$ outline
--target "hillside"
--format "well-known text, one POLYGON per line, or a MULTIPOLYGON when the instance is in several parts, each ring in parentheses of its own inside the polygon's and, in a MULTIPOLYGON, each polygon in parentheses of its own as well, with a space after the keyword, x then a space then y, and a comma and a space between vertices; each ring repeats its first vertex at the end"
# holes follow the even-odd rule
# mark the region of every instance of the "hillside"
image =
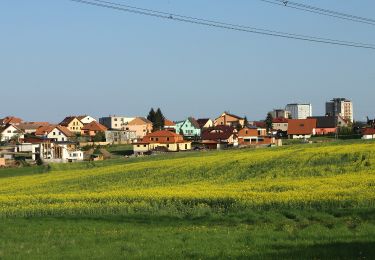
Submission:
MULTIPOLYGON (((167 247, 160 251, 160 257, 234 257, 245 256, 272 257, 282 243, 286 256, 330 256, 332 242, 339 245, 332 252, 347 254, 357 257, 359 253, 371 255, 375 239, 375 143, 371 142, 357 143, 298 145, 272 149, 240 150, 213 152, 199 152, 144 158, 64 165, 53 165, 49 167, 0 170, 0 214, 5 224, 0 225, 3 234, 14 236, 14 242, 19 243, 18 225, 43 234, 52 228, 72 230, 80 230, 74 237, 75 241, 85 234, 90 237, 93 226, 107 240, 106 232, 122 232, 117 223, 121 223, 141 241, 146 240, 157 233, 163 234, 165 240, 159 240, 145 245, 145 251, 136 253, 137 257, 150 257, 168 241, 177 248, 192 248, 189 252, 178 250, 172 253, 167 247), (208 243, 204 249, 198 243, 207 236, 211 237, 215 246, 208 243), (186 235, 185 242, 181 244, 175 241, 177 234, 186 235), (29 222, 40 226, 42 231, 35 231, 29 222), (310 248, 301 253, 295 249, 302 246, 310 248), (196 254, 189 255, 194 248, 198 248, 196 254), (249 235, 254 244, 246 242, 249 235), (223 238, 230 244, 223 246, 223 238), (25 223, 23 217, 32 218, 25 223), (144 230, 139 235, 136 230, 144 230), (228 252, 221 252, 225 247, 228 252)), ((112 250, 120 254, 116 249, 101 248, 110 255, 112 250)), ((72 247, 65 245, 69 249, 66 256, 72 257, 72 247)), ((0 248, 0 252, 12 253, 11 249, 0 248)), ((81 257, 90 257, 92 252, 85 252, 81 257)), ((132 251, 137 246, 132 243, 132 251)), ((115 236, 114 240, 122 239, 115 236)), ((30 247, 36 246, 30 242, 30 247)))

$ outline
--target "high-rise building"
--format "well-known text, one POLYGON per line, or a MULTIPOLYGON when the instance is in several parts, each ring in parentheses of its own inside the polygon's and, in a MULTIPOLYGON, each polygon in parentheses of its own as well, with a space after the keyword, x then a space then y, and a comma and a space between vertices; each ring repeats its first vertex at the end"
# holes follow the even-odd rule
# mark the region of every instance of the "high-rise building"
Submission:
POLYGON ((345 119, 351 121, 349 122, 353 122, 354 119, 353 114, 353 102, 345 98, 335 98, 330 101, 326 103, 326 115, 331 116, 340 116, 345 119))
POLYGON ((305 119, 312 116, 312 105, 310 104, 299 104, 296 103, 292 104, 288 104, 285 109, 286 110, 290 112, 290 115, 292 119, 305 119))
POLYGON ((272 116, 274 118, 283 118, 288 119, 290 116, 290 112, 284 109, 274 109, 273 111, 269 112, 272 116))

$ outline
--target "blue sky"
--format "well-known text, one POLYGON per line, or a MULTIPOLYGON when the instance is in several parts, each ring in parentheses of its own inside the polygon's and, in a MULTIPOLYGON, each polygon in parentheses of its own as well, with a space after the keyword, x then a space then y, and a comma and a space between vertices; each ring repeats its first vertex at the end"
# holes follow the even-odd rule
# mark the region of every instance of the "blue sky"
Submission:
MULTIPOLYGON (((173 120, 179 120, 191 115, 197 117, 215 117, 225 110, 252 119, 262 119, 268 111, 292 102, 309 102, 313 104, 313 115, 324 114, 324 102, 334 97, 346 97, 353 100, 356 120, 363 120, 365 116, 375 117, 375 51, 302 42, 180 23, 79 4, 66 0, 1 0, 0 5, 0 117, 11 114, 31 121, 44 120, 56 122, 71 114, 88 114, 98 117, 112 114, 132 116, 145 116, 151 107, 161 107, 167 117, 173 120)), ((132 0, 113 0, 118 2, 180 14, 282 31, 353 41, 375 43, 374 26, 344 21, 267 4, 258 0, 132 0)), ((374 19, 375 1, 322 0, 310 1, 295 0, 313 5, 374 19)))

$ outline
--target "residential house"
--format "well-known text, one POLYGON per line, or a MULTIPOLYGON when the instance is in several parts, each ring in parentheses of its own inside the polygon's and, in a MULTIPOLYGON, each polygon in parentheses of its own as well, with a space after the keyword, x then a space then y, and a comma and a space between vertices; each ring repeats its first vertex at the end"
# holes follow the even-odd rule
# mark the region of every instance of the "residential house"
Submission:
POLYGON ((181 121, 176 123, 176 133, 180 134, 189 139, 192 139, 197 138, 201 136, 201 129, 198 123, 193 117, 190 117, 185 120, 186 121, 181 121))
POLYGON ((81 135, 83 135, 93 137, 97 135, 99 133, 103 133, 108 130, 107 129, 107 128, 101 124, 95 121, 93 121, 91 122, 86 124, 82 127, 81 131, 81 135))
POLYGON ((208 129, 203 130, 201 138, 202 139, 201 143, 203 144, 206 149, 217 149, 226 148, 232 146, 237 146, 238 144, 237 131, 234 127, 226 125, 219 125, 208 129))
POLYGON ((267 130, 268 129, 251 126, 249 127, 245 127, 238 132, 238 142, 240 146, 252 146, 269 145, 276 144, 276 140, 275 137, 268 136, 267 134, 267 130))
POLYGON ((215 119, 214 124, 216 126, 220 125, 224 125, 231 126, 236 128, 239 126, 243 127, 244 125, 244 118, 237 116, 233 114, 227 113, 229 112, 224 112, 222 115, 215 119))
POLYGON ((35 134, 36 130, 41 127, 43 126, 47 126, 51 125, 47 122, 25 122, 20 124, 16 126, 26 134, 35 134))
POLYGON ((36 160, 40 159, 45 162, 58 162, 62 163, 69 162, 83 161, 83 152, 76 148, 76 144, 72 142, 57 142, 50 139, 44 138, 32 137, 34 138, 25 138, 23 143, 17 144, 15 148, 15 152, 20 153, 29 153, 32 160, 36 160))
POLYGON ((68 116, 70 117, 66 117, 59 125, 66 127, 70 131, 74 133, 79 134, 81 133, 82 128, 84 125, 77 117, 73 116, 68 116))
POLYGON ((289 138, 294 139, 306 139, 311 138, 311 136, 316 134, 317 123, 317 119, 313 119, 309 118, 311 119, 292 119, 288 120, 288 134, 289 138))
POLYGON ((24 137, 24 134, 21 129, 19 129, 16 125, 8 124, 3 127, 0 127, 0 141, 2 142, 6 142, 12 140, 19 140, 19 139, 24 137))
POLYGON ((20 118, 19 118, 12 116, 7 116, 7 117, 0 119, 0 126, 13 125, 18 125, 24 121, 20 118))
POLYGON ((133 141, 137 139, 137 136, 135 131, 119 130, 107 130, 105 133, 106 142, 113 144, 129 144, 133 142, 133 141))
POLYGON ((151 133, 150 133, 143 137, 142 141, 133 143, 133 147, 135 155, 141 155, 149 153, 155 150, 161 151, 172 152, 184 151, 191 150, 191 142, 184 140, 183 136, 173 132, 166 130, 161 130, 151 133))
POLYGON ((125 130, 130 131, 136 132, 136 134, 137 138, 141 139, 147 135, 147 134, 151 133, 153 129, 153 125, 151 121, 143 117, 137 117, 131 121, 125 126, 125 130))
POLYGON ((371 139, 375 139, 375 128, 365 128, 364 130, 363 128, 362 135, 362 139, 368 140, 371 139))
POLYGON ((37 129, 35 133, 35 136, 42 137, 52 141, 61 142, 65 142, 69 140, 69 138, 73 137, 74 135, 68 128, 60 125, 49 125, 47 126, 43 126, 37 129))
POLYGON ((171 132, 176 132, 176 125, 173 121, 166 119, 164 121, 164 130, 173 131, 171 132))
POLYGON ((96 122, 96 119, 90 116, 86 115, 79 115, 81 116, 77 116, 78 120, 80 120, 84 125, 87 124, 94 122, 96 122))
POLYGON ((273 130, 284 132, 287 132, 288 128, 288 119, 283 117, 272 118, 272 126, 273 130))
POLYGON ((201 129, 205 129, 210 128, 214 126, 214 122, 211 119, 207 118, 201 118, 203 119, 198 119, 197 121, 201 129))
POLYGON ((105 126, 109 129, 111 129, 124 130, 126 125, 131 121, 135 119, 134 117, 115 116, 111 116, 99 118, 99 123, 100 123, 105 126))
POLYGON ((310 117, 311 119, 315 119, 317 120, 316 135, 321 135, 336 134, 337 132, 337 128, 340 127, 347 127, 349 121, 345 119, 340 116, 317 116, 315 117, 310 117))

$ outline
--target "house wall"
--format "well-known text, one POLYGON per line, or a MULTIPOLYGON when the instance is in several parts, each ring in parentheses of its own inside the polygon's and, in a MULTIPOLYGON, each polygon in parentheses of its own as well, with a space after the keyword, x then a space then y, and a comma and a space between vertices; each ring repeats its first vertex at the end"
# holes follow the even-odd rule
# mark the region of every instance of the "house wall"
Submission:
POLYGON ((99 119, 99 123, 100 123, 105 126, 109 129, 123 130, 127 124, 131 121, 135 119, 134 117, 125 117, 115 116, 112 116, 108 117, 104 117, 99 119))
POLYGON ((68 139, 69 138, 58 129, 56 128, 52 130, 47 136, 48 139, 53 139, 59 142, 63 141, 67 141, 68 139))
POLYGON ((367 140, 375 139, 375 134, 373 135, 364 135, 363 134, 362 139, 367 140))
POLYGON ((288 129, 288 123, 273 123, 272 126, 274 130, 278 130, 286 132, 288 129))
POLYGON ((164 143, 155 143, 147 144, 139 143, 141 144, 134 143, 133 145, 133 149, 135 154, 140 154, 148 152, 148 151, 156 149, 158 147, 165 147, 170 151, 172 152, 183 151, 191 150, 191 143, 189 142, 185 142, 181 143, 168 143, 170 144, 164 143))
POLYGON ((71 132, 76 133, 81 133, 81 130, 84 125, 83 125, 81 121, 76 118, 70 122, 67 127, 71 132))
POLYGON ((315 133, 316 135, 320 135, 335 134, 336 132, 336 128, 316 128, 316 132, 315 133))
POLYGON ((123 143, 129 143, 133 140, 137 138, 135 132, 131 131, 115 130, 111 130, 113 131, 107 131, 105 132, 106 140, 107 142, 112 143, 122 144, 123 143))
POLYGON ((136 138, 142 138, 146 136, 147 134, 152 132, 152 124, 144 124, 140 125, 127 125, 125 128, 125 130, 135 132, 136 134, 136 138))
POLYGON ((88 124, 94 121, 96 121, 93 117, 89 116, 84 117, 82 120, 79 120, 84 124, 88 124))
POLYGON ((311 135, 290 135, 289 137, 292 139, 310 139, 311 137, 311 135))
POLYGON ((14 137, 18 135, 19 135, 20 138, 22 138, 25 136, 21 133, 19 133, 19 130, 12 125, 11 125, 5 129, 4 130, 1 134, 1 141, 8 141, 12 139, 14 137))
POLYGON ((202 127, 205 128, 210 128, 214 126, 214 123, 211 119, 206 122, 206 124, 202 127))
POLYGON ((5 167, 6 165, 5 158, 0 158, 0 167, 5 167))
POLYGON ((179 134, 181 133, 181 129, 182 131, 184 136, 190 137, 201 136, 201 130, 200 128, 196 128, 193 126, 189 120, 185 120, 187 121, 181 122, 176 124, 176 133, 179 134))
POLYGON ((215 126, 223 125, 234 126, 235 128, 236 124, 240 124, 242 127, 244 124, 244 120, 242 119, 238 120, 238 119, 229 115, 222 115, 222 116, 216 119, 214 123, 215 126))

